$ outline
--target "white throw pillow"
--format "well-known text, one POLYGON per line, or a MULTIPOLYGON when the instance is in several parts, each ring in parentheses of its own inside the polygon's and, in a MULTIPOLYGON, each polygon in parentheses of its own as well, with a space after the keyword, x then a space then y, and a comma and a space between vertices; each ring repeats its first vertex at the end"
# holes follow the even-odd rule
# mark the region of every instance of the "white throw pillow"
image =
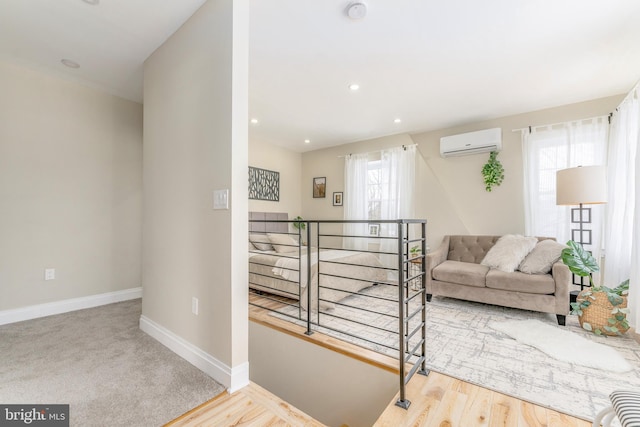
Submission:
POLYGON ((281 253, 285 253, 294 252, 298 250, 298 245, 297 241, 293 239, 290 235, 284 234, 267 234, 269 240, 276 252, 281 253))
POLYGON ((529 274, 547 274, 551 271, 552 265, 560 259, 563 249, 568 247, 553 240, 548 239, 539 242, 520 264, 518 268, 521 272, 529 274))
POLYGON ((514 272, 515 270, 526 256, 535 246, 538 241, 536 237, 527 237, 519 235, 503 235, 488 252, 480 264, 491 268, 506 272, 514 272))
POLYGON ((265 251, 272 251, 274 250, 269 239, 267 235, 263 234, 249 234, 249 240, 258 250, 265 251))

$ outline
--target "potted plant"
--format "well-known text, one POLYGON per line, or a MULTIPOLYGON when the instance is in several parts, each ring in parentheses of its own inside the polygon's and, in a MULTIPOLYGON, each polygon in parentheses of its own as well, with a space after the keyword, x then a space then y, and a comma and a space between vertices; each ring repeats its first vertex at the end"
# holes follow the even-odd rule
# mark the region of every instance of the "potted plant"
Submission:
POLYGON ((594 257, 588 252, 583 249, 582 245, 570 240, 567 244, 567 248, 562 251, 562 260, 569 268, 572 273, 581 277, 589 276, 591 287, 583 290, 579 293, 575 303, 571 303, 572 313, 578 315, 581 327, 598 335, 621 335, 630 328, 626 317, 629 311, 627 307, 627 297, 629 286, 629 279, 623 282, 614 289, 604 286, 595 287, 593 283, 592 273, 599 271, 599 267, 594 257))
POLYGON ((297 229, 302 240, 301 239, 302 244, 306 244, 304 242, 304 236, 302 232, 306 229, 306 223, 301 216, 298 216, 293 219, 293 227, 297 229))

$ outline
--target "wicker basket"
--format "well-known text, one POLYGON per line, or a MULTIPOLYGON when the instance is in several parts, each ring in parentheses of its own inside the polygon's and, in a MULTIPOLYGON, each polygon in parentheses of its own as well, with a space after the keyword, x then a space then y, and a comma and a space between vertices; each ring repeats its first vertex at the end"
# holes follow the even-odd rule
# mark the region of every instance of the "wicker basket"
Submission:
MULTIPOLYGON (((613 336, 617 334, 605 330, 603 326, 615 326, 621 333, 625 333, 629 327, 624 327, 618 322, 614 325, 610 324, 608 320, 614 318, 612 311, 614 308, 608 300, 606 293, 602 292, 593 292, 589 289, 585 289, 578 294, 577 298, 577 302, 581 302, 588 299, 592 304, 582 310, 582 315, 578 317, 581 328, 585 322, 590 324, 593 330, 599 329, 605 335, 613 336), (591 293, 591 297, 583 295, 586 293, 591 293), (592 296, 595 300, 591 298, 592 296)), ((623 296, 623 302, 616 308, 627 308, 627 297, 623 296)))

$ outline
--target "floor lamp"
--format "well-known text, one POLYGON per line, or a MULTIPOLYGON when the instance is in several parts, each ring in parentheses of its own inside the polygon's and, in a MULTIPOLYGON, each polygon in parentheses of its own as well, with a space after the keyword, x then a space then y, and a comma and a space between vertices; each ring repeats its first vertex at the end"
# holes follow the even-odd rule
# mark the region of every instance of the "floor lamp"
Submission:
MULTIPOLYGON (((599 204, 606 203, 606 166, 580 166, 556 171, 556 205, 576 205, 580 207, 571 209, 571 223, 576 224, 578 228, 571 228, 571 240, 581 244, 587 250, 586 246, 592 245, 592 229, 584 229, 584 224, 592 223, 591 208, 582 207, 587 204, 599 204)), ((584 283, 585 278, 573 275, 573 285, 579 285, 582 290, 585 286, 589 286, 589 280, 584 283)), ((574 290, 571 294, 571 301, 574 302, 578 292, 574 290)))

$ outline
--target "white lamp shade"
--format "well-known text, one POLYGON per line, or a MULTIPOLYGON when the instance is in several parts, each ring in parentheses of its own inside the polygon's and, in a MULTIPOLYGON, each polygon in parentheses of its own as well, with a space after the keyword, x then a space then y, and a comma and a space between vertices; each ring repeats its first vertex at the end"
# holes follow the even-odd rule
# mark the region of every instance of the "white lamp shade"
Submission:
POLYGON ((556 176, 556 205, 563 205, 596 204, 606 203, 607 199, 606 194, 606 170, 605 166, 585 166, 566 169, 557 171, 556 176))

